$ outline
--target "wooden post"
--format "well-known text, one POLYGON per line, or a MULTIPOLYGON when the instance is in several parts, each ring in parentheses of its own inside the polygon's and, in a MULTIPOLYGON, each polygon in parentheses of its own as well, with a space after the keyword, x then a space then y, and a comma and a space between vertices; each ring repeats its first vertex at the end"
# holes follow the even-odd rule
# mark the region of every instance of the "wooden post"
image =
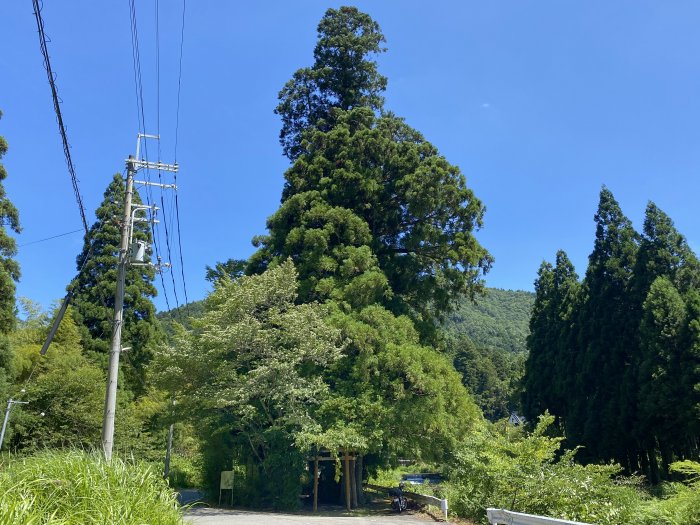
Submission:
POLYGON ((313 511, 317 513, 318 507, 318 492, 319 470, 319 466, 318 455, 316 455, 314 459, 314 478, 313 511))
POLYGON ((356 460, 354 457, 352 460, 351 467, 349 470, 349 475, 351 483, 352 489, 352 505, 354 508, 358 508, 358 490, 356 477, 355 473, 356 469, 356 460))
POLYGON ((350 477, 349 456, 347 452, 348 451, 344 451, 344 460, 345 494, 346 507, 349 512, 351 509, 351 492, 350 477))

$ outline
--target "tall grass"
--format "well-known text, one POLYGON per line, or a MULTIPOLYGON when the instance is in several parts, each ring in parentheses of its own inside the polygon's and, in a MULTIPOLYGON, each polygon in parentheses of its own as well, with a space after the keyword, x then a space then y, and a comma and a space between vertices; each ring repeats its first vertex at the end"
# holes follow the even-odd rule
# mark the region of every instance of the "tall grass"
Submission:
POLYGON ((142 463, 114 458, 108 465, 98 453, 75 451, 47 451, 31 456, 6 459, 0 470, 0 525, 71 524, 99 525, 180 525, 183 519, 176 501, 176 495, 154 469, 142 463))

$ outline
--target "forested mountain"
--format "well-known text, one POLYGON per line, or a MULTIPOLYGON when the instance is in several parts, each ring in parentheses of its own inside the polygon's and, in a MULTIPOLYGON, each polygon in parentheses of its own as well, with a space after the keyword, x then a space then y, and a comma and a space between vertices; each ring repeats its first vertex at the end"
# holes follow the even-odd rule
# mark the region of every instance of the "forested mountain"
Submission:
POLYGON ((475 302, 466 298, 460 301, 454 312, 450 314, 443 325, 446 332, 453 334, 466 334, 476 346, 492 350, 496 349, 514 353, 526 353, 526 339, 529 332, 529 322, 535 297, 534 293, 529 292, 487 288, 485 294, 476 298, 475 302))

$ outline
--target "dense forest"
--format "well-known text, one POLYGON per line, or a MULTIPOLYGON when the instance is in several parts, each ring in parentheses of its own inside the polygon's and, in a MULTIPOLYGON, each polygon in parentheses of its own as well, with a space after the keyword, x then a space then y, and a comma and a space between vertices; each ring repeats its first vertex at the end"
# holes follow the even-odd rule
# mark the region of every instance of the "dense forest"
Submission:
MULTIPOLYGON (((20 274, 12 232, 20 232, 19 214, 1 186, 8 173, 0 163, 0 395, 29 402, 11 411, 4 447, 10 451, 0 472, 0 522, 40 523, 42 512, 70 521, 71 506, 79 505, 87 523, 108 523, 115 518, 81 506, 119 493, 114 513, 126 506, 155 523, 180 523, 172 492, 159 477, 168 435, 175 438, 171 466, 165 475, 173 486, 198 486, 217 494, 221 470, 235 470, 234 500, 237 505, 295 510, 310 487, 309 458, 320 453, 355 452, 354 472, 342 472, 339 462, 330 462, 323 482, 334 489, 340 477, 389 479, 402 459, 441 473, 446 482, 434 491, 449 498, 451 513, 484 524, 487 506, 608 525, 697 523, 700 490, 698 452, 700 377, 700 264, 668 216, 650 202, 641 234, 635 231, 608 189, 601 190, 593 249, 582 281, 563 251, 539 268, 534 294, 486 288, 485 276, 495 260, 477 239, 486 210, 461 173, 422 134, 384 106, 388 80, 378 70, 377 57, 387 49, 378 23, 354 7, 328 9, 320 22, 311 65, 298 69, 281 89, 275 113, 281 118, 280 146, 288 161, 279 209, 267 221, 267 232, 253 239, 255 251, 248 260, 214 257, 204 276, 213 289, 206 299, 155 315, 156 271, 152 265, 128 266, 114 461, 105 465, 99 457, 107 357, 112 328, 120 234, 117 219, 125 198, 122 175, 112 177, 76 261, 76 278, 67 286, 72 302, 46 355, 39 354, 55 315, 14 294, 20 274), (63 497, 51 499, 33 480, 46 475, 63 497), (523 409, 528 425, 510 425, 507 415, 523 409)), ((150 244, 152 232, 145 221, 136 221, 134 238, 150 244)), ((335 489, 326 504, 343 502, 335 489)), ((8 145, 0 136, 0 160, 8 145)))
POLYGON ((652 202, 647 205, 642 233, 636 232, 609 190, 603 187, 595 217, 596 231, 594 246, 584 278, 581 282, 565 252, 557 252, 555 265, 546 262, 540 267, 536 284, 536 297, 530 328, 523 400, 526 414, 532 418, 546 410, 555 415, 570 445, 582 447, 577 457, 587 462, 616 460, 629 472, 643 472, 653 483, 669 476, 671 464, 677 460, 698 459, 700 431, 700 263, 669 217, 652 202))

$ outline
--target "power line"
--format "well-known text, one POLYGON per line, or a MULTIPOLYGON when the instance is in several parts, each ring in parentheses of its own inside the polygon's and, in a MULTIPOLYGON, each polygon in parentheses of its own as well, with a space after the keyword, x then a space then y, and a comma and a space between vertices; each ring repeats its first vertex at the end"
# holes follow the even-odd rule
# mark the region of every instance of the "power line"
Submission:
POLYGON ((34 241, 18 245, 18 248, 27 246, 39 243, 58 238, 76 233, 83 231, 82 229, 78 229, 72 231, 60 234, 34 241))
MULTIPOLYGON (((180 50, 178 80, 176 119, 175 140, 174 162, 177 163, 177 153, 179 126, 180 102, 182 71, 182 65, 184 42, 184 36, 186 12, 186 0, 183 1, 180 50)), ((187 291, 182 250, 181 230, 179 208, 178 194, 176 189, 174 197, 176 214, 178 243, 180 263, 182 281, 185 298, 185 304, 189 316, 189 303, 187 291)), ((177 173, 175 173, 174 180, 175 185, 177 186, 177 173)))
POLYGON ((86 235, 88 234, 88 225, 83 204, 82 199, 78 186, 78 182, 71 156, 70 149, 62 116, 55 81, 56 77, 52 70, 47 45, 47 38, 44 29, 44 23, 41 14, 42 7, 40 5, 38 0, 33 0, 34 13, 37 23, 40 45, 46 71, 52 94, 53 103, 57 121, 62 140, 63 149, 75 196, 79 209, 84 230, 86 235))
POLYGON ((182 65, 184 41, 185 18, 186 10, 186 0, 183 1, 181 33, 181 37, 179 60, 178 83, 176 116, 175 139, 174 164, 175 162, 177 165, 177 152, 178 140, 179 124, 180 104, 182 69, 182 65))
MULTIPOLYGON (((135 86, 137 109, 137 118, 142 134, 146 133, 144 106, 143 99, 143 88, 141 70, 138 29, 136 14, 136 10, 134 0, 129 0, 130 12, 131 31, 132 43, 132 54, 135 86)), ((155 254, 157 262, 160 263, 158 234, 153 221, 148 221, 150 222, 155 254)), ((163 276, 162 271, 158 270, 165 300, 168 310, 170 309, 169 300, 163 276)), ((146 186, 146 202, 150 208, 152 197, 150 191, 150 186, 146 186)), ((144 141, 144 156, 147 161, 148 157, 147 141, 144 141)), ((147 167, 146 172, 146 178, 150 183, 150 171, 147 167)))

